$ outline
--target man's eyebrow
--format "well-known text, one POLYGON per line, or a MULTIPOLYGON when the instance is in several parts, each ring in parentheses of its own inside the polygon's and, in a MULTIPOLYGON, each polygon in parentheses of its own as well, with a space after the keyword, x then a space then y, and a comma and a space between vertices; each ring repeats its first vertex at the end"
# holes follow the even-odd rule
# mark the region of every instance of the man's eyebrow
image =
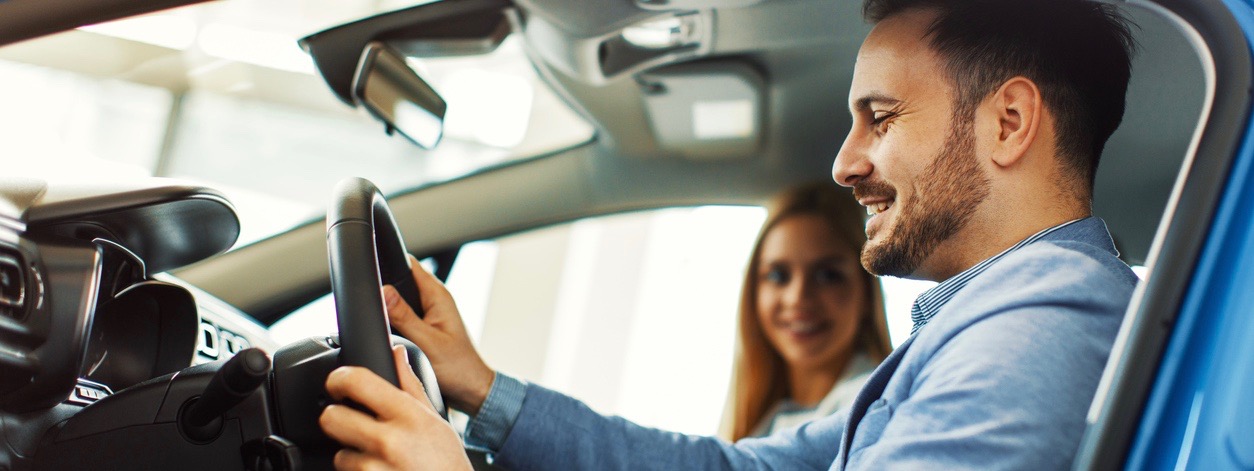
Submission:
POLYGON ((854 104, 854 111, 859 112, 864 111, 869 109, 871 104, 876 103, 881 103, 891 105, 896 105, 902 101, 899 99, 893 98, 883 94, 877 93, 872 93, 857 99, 854 104))

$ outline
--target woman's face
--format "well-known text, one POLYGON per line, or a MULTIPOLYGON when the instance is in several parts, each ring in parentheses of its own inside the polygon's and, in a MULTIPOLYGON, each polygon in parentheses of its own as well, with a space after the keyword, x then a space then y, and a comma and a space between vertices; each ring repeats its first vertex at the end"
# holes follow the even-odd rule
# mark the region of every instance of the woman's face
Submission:
POLYGON ((842 367, 832 363, 840 361, 849 350, 859 327, 861 314, 867 301, 858 256, 830 230, 822 218, 814 215, 793 215, 780 221, 763 237, 757 276, 757 315, 766 337, 790 368, 842 367))

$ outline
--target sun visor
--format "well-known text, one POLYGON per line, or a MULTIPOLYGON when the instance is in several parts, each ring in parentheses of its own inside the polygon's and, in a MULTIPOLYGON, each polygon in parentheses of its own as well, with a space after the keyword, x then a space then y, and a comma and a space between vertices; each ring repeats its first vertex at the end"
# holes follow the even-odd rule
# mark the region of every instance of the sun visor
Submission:
POLYGON ((746 158, 754 155, 760 150, 764 121, 764 81, 755 69, 741 62, 706 62, 677 66, 639 76, 645 107, 654 136, 660 148, 697 160, 720 160, 746 158))

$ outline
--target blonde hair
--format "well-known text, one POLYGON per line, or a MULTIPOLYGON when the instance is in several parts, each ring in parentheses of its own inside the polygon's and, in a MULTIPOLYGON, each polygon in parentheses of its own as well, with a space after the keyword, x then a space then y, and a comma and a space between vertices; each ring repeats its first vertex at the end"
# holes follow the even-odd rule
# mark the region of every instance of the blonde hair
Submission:
MULTIPOLYGON (((759 260, 763 239, 783 219, 797 215, 812 215, 820 217, 837 237, 855 254, 859 254, 866 239, 863 229, 864 211, 848 193, 828 181, 805 184, 791 188, 775 196, 768 205, 768 215, 758 235, 746 270, 738 314, 738 344, 730 406, 731 424, 725 435, 733 441, 750 435, 772 406, 786 396, 788 385, 784 360, 766 338, 756 312, 759 260)), ((867 296, 854 348, 877 362, 882 361, 891 350, 883 306, 883 297, 878 278, 860 269, 867 296)))

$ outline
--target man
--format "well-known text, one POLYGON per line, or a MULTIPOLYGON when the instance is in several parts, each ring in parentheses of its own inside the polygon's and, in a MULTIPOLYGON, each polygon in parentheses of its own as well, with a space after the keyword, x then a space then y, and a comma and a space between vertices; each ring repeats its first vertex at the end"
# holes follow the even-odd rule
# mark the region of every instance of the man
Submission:
MULTIPOLYGON (((917 299, 912 311, 916 332, 876 370, 850 409, 769 437, 730 444, 717 439, 662 432, 597 414, 572 398, 492 372, 473 350, 447 291, 421 269, 416 270, 427 318, 421 321, 387 288, 391 323, 430 354, 450 404, 473 415, 466 444, 487 449, 509 469, 1061 469, 1069 467, 1084 427, 1084 417, 1136 280, 1119 259, 1103 223, 1089 215, 1093 176, 1104 143, 1121 120, 1129 71, 1130 32, 1110 6, 1076 0, 868 0, 863 12, 875 25, 859 52, 850 94, 853 125, 833 167, 835 181, 851 188, 870 214, 862 263, 871 273, 942 281, 917 299)), ((336 460, 344 470, 366 465, 404 467, 466 465, 447 427, 438 420, 407 377, 408 396, 358 368, 333 372, 326 385, 333 396, 355 400, 376 411, 377 419, 338 405, 323 414, 323 429, 349 447, 336 460)))

